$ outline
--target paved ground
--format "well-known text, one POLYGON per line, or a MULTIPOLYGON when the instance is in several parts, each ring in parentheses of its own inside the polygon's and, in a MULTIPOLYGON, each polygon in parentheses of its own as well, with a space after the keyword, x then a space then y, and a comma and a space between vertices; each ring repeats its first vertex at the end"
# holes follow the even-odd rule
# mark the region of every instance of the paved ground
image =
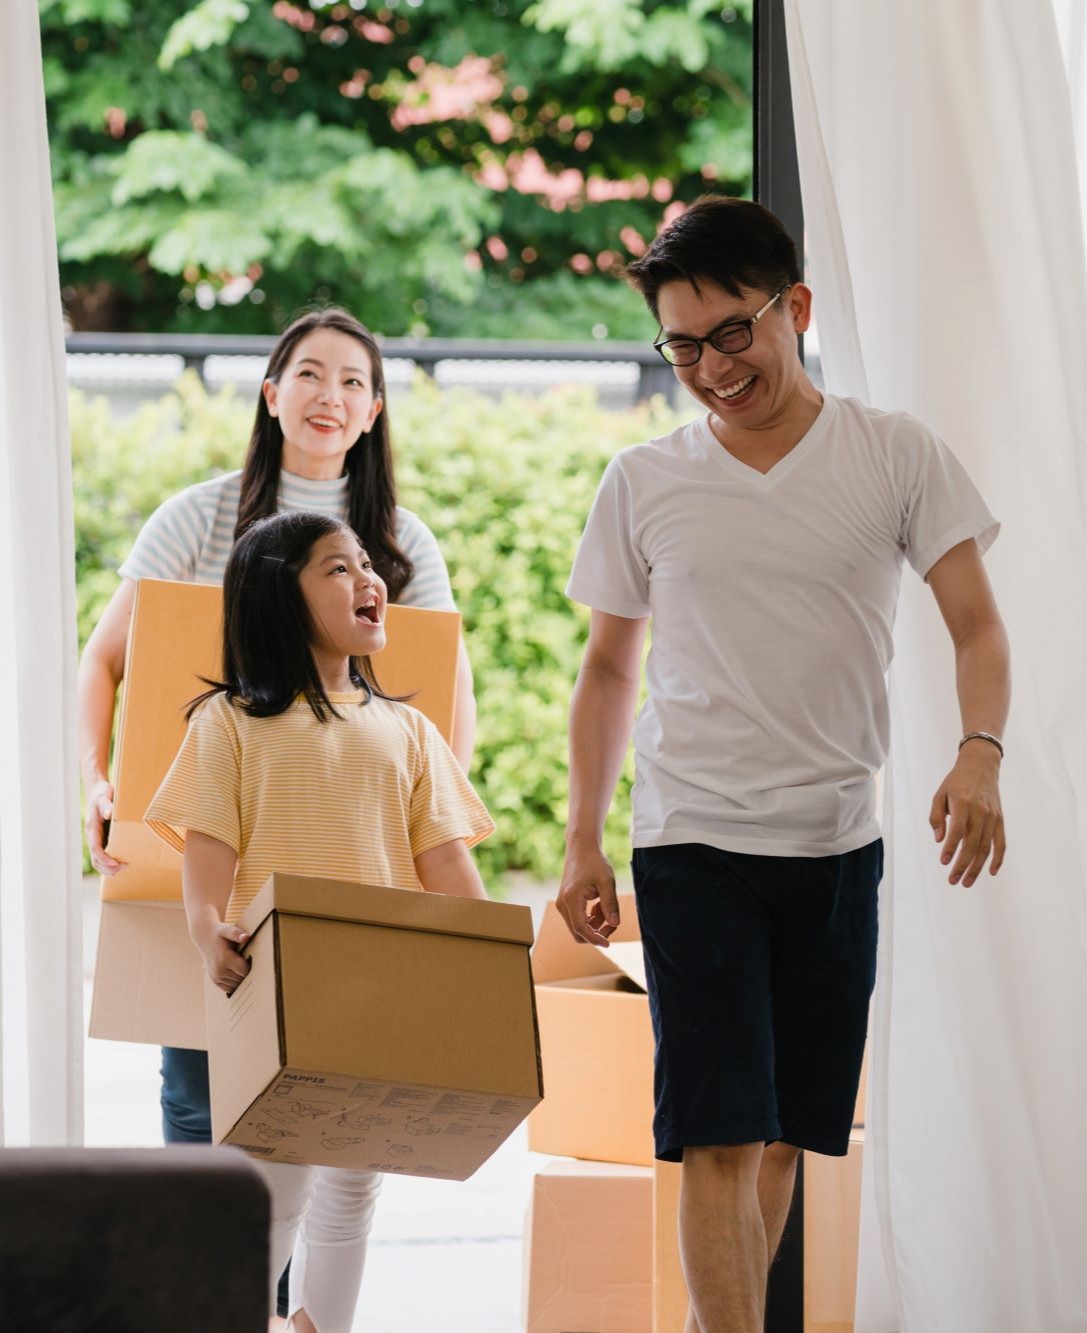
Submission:
MULTIPOLYGON (((355 1333, 515 1333, 523 1327, 521 1311, 523 1223, 533 1175, 550 1159, 528 1152, 523 1126, 469 1182, 455 1183, 405 1178, 388 1178, 379 1204, 355 1333)), ((86 1044, 86 1136, 89 1146, 153 1146, 161 1143, 158 1110, 158 1050, 145 1045, 88 1040, 86 1044)), ((89 880, 86 893, 85 926, 88 1004, 97 920, 97 881, 89 880)), ((530 905, 537 920, 552 890, 533 886, 513 891, 510 898, 530 905)))

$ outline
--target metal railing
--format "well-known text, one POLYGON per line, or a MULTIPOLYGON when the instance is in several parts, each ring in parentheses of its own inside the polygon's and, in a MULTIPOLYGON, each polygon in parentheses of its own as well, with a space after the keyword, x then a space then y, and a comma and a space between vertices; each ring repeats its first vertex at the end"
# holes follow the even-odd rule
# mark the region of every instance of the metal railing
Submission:
MULTIPOLYGON (((433 378, 440 362, 461 361, 624 363, 638 366, 637 397, 639 401, 660 393, 672 399, 676 386, 673 374, 651 345, 631 342, 555 342, 488 339, 439 339, 387 338, 379 340, 385 358, 409 360, 433 378)), ((205 362, 212 357, 267 357, 276 340, 268 335, 163 334, 86 332, 68 334, 65 347, 70 354, 177 355, 204 380, 205 362)))

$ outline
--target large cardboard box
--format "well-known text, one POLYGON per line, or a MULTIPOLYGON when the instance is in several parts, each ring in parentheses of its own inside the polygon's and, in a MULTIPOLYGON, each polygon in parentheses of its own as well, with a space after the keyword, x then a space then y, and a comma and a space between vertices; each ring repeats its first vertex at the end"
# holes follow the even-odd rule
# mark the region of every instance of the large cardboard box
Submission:
POLYGON ((682 1166, 678 1163, 657 1161, 654 1165, 652 1270, 653 1274, 653 1333, 684 1333, 689 1303, 681 1262, 677 1229, 682 1166))
MULTIPOLYGON (((216 586, 143 579, 137 586, 126 656, 125 679, 114 757, 114 808, 108 843, 109 854, 131 866, 178 871, 180 856, 146 826, 143 817, 184 738, 186 704, 206 688, 202 678, 220 677, 222 590, 216 586)), ((410 702, 433 721, 447 741, 452 733, 460 620, 458 613, 393 606, 387 607, 387 647, 373 659, 379 681, 388 694, 411 696, 410 702)), ((148 878, 124 872, 103 882, 103 899, 142 900, 148 893, 148 878)), ((154 886, 156 895, 180 901, 180 880, 162 875, 154 886)))
MULTIPOLYGON (((185 704, 205 688, 201 678, 219 676, 222 592, 220 587, 142 579, 137 587, 126 657, 125 681, 114 758, 115 799, 108 848, 126 867, 114 877, 102 879, 103 902, 89 1032, 94 1037, 203 1049, 206 1045, 203 1011, 203 981, 199 956, 187 940, 182 913, 161 909, 181 902, 180 856, 143 824, 143 815, 185 736, 185 704)), ((374 659, 379 681, 390 694, 411 696, 410 702, 432 720, 447 741, 452 734, 460 619, 457 613, 390 606, 387 611, 388 647, 374 659)))
POLYGON ((804 1283, 805 1333, 853 1333, 860 1231, 861 1186, 864 1142, 863 1129, 851 1134, 847 1157, 835 1158, 807 1152, 804 1161, 804 1283))
MULTIPOLYGON (((859 1239, 863 1130, 852 1133, 846 1157, 832 1157, 805 1152, 803 1228, 804 1260, 804 1333, 853 1333, 859 1239)), ((653 1222, 653 1333, 683 1333, 688 1309, 688 1297, 680 1259, 677 1228, 681 1165, 657 1161, 654 1170, 653 1222)))
MULTIPOLYGON (((192 1049, 206 1048, 203 975, 200 959, 191 941, 182 903, 165 901, 104 901, 101 905, 96 968, 89 1023, 89 1036, 94 1037, 192 1049)), ((138 867, 127 873, 139 875, 138 867)))
POLYGON ((533 957, 543 1065, 549 1096, 529 1119, 529 1148, 541 1153, 644 1166, 653 1165, 653 1038, 641 961, 640 937, 633 895, 619 895, 621 924, 607 950, 574 941, 553 903, 545 911, 533 957))
POLYGON ((536 1176, 526 1224, 524 1314, 526 1333, 651 1333, 651 1204, 653 1173, 649 1168, 585 1162, 554 1162, 536 1176))
POLYGON ((472 1175, 540 1100, 543 1093, 529 956, 532 916, 526 907, 276 873, 240 918, 249 933, 250 973, 230 998, 206 979, 213 1138, 267 1159, 460 1180, 472 1175))

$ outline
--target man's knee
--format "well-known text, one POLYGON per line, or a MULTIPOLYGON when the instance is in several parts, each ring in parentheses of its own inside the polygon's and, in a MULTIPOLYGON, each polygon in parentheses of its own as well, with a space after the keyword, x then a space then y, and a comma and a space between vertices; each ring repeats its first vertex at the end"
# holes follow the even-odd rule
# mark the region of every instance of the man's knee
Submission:
POLYGON ((760 1142, 735 1145, 714 1145, 685 1148, 682 1162, 684 1183, 713 1182, 717 1184, 740 1186, 752 1183, 757 1177, 764 1151, 764 1144, 760 1142))
POLYGON ((786 1172, 794 1167, 800 1155, 801 1149, 780 1140, 766 1146, 763 1156, 762 1166, 781 1172, 786 1172))

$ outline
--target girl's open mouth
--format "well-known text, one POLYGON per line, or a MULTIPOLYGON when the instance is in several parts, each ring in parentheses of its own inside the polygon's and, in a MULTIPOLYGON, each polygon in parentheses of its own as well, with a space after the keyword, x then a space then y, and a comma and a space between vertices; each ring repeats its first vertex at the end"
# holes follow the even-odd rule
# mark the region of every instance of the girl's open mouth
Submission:
POLYGON ((380 623, 377 602, 356 608, 355 613, 356 620, 363 620, 375 625, 380 623))

